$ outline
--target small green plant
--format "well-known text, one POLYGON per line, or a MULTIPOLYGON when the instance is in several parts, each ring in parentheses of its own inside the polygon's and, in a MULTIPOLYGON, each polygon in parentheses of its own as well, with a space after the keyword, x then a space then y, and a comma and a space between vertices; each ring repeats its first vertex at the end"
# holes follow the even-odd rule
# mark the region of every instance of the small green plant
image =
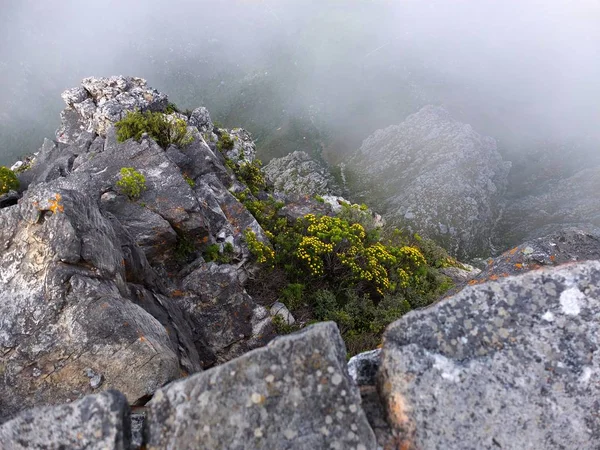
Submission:
POLYGON ((133 112, 129 111, 124 118, 115 124, 117 131, 117 138, 118 142, 123 142, 132 138, 139 141, 145 132, 162 147, 166 148, 171 144, 182 147, 192 142, 193 137, 188 135, 186 122, 182 119, 176 118, 168 118, 164 113, 151 111, 141 112, 137 111, 133 112))
POLYGON ((166 115, 167 114, 170 114, 179 112, 179 110, 176 104, 172 103, 169 103, 165 110, 166 115))
POLYGON ((244 230, 244 236, 249 249, 251 253, 259 264, 264 264, 267 266, 272 266, 274 262, 275 254, 272 248, 262 242, 258 240, 255 233, 249 229, 244 230))
POLYGON ((0 195, 9 192, 9 191, 18 189, 19 185, 19 181, 16 176, 14 172, 10 169, 4 166, 0 166, 0 195))
POLYGON ((276 315, 272 318, 272 322, 276 330, 277 334, 281 335, 285 334, 289 334, 299 330, 299 327, 296 325, 288 324, 280 315, 276 315))
POLYGON ((233 149, 234 145, 234 141, 228 133, 224 132, 223 132, 220 137, 218 142, 217 143, 217 149, 222 152, 226 150, 230 150, 233 149))
POLYGON ((128 196, 130 200, 136 200, 141 196, 142 192, 146 190, 146 180, 144 175, 132 168, 121 168, 120 173, 121 178, 117 181, 116 185, 121 193, 128 196))
POLYGON ((196 247, 193 240, 187 233, 183 232, 178 232, 178 236, 177 243, 175 249, 175 257, 178 262, 182 264, 188 262, 196 251, 196 247))
POLYGON ((193 179, 186 175, 184 175, 184 178, 185 180, 191 188, 194 188, 195 186, 195 181, 193 179))
POLYGON ((315 195, 314 198, 317 201, 321 203, 325 203, 325 201, 323 197, 319 195, 315 195))

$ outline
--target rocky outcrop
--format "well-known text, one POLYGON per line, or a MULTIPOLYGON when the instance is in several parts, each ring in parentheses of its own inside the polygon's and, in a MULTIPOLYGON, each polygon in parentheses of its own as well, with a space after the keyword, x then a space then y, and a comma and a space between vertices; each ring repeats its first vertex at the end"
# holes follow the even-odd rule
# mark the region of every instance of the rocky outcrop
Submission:
POLYGON ((266 176, 273 185, 276 192, 288 195, 306 195, 311 196, 318 195, 322 196, 327 195, 338 195, 340 190, 328 170, 311 158, 306 152, 296 151, 284 157, 272 159, 263 169, 266 176))
POLYGON ((146 80, 135 77, 114 76, 109 78, 98 78, 90 77, 83 80, 81 86, 66 91, 61 95, 67 106, 61 114, 62 123, 55 136, 59 142, 69 144, 75 141, 83 132, 94 133, 101 136, 105 136, 108 129, 118 121, 122 119, 127 111, 164 111, 168 104, 168 96, 146 86, 146 80))
POLYGON ((61 406, 38 408, 24 412, 17 417, 0 426, 0 442, 5 450, 84 449, 130 450, 131 433, 129 423, 129 407, 126 399, 121 393, 114 391, 106 391, 99 394, 87 396, 81 400, 61 406))
MULTIPOLYGON (((124 393, 132 405, 144 404, 156 389, 173 380, 229 360, 268 341, 275 335, 268 309, 258 304, 245 292, 245 283, 254 269, 242 234, 250 228, 260 241, 269 242, 255 219, 228 189, 245 189, 225 164, 225 158, 216 148, 207 111, 198 109, 188 120, 191 143, 181 148, 172 146, 164 150, 148 137, 118 143, 112 123, 129 109, 160 109, 167 105, 167 97, 147 87, 143 79, 124 77, 105 79, 85 79, 82 86, 64 93, 69 121, 62 124, 59 143, 47 139, 29 169, 19 175, 24 194, 20 200, 7 201, 0 211, 0 373, 0 421, 7 419, 27 407, 65 402, 99 390, 115 388, 124 393), (138 199, 132 201, 116 187, 122 167, 132 167, 144 176, 146 188, 138 199), (228 264, 204 261, 202 251, 215 244, 222 252, 227 244, 232 248, 228 264)), ((254 146, 248 133, 237 129, 239 145, 254 146)))
POLYGON ((355 181, 351 189, 367 197, 383 210, 386 216, 400 222, 414 231, 433 239, 456 256, 462 258, 489 254, 491 232, 495 224, 498 202, 505 188, 510 163, 503 161, 492 138, 481 136, 468 125, 452 119, 447 111, 441 107, 427 106, 398 125, 379 130, 365 140, 357 153, 348 163, 348 168, 354 173, 355 181))
POLYGON ((379 386, 389 422, 394 429, 393 448, 413 449, 433 448, 522 449, 525 442, 530 449, 569 448, 594 448, 600 439, 600 420, 597 414, 600 395, 600 361, 597 356, 600 332, 597 312, 600 307, 600 262, 587 262, 531 272, 521 276, 467 288, 457 295, 426 309, 411 312, 389 327, 385 335, 379 379, 379 386))
POLYGON ((298 333, 276 339, 266 347, 255 350, 235 360, 206 372, 172 384, 158 391, 149 405, 147 444, 149 450, 168 448, 187 449, 232 449, 237 448, 270 449, 288 448, 309 450, 327 448, 367 450, 376 448, 375 437, 361 409, 359 391, 348 376, 345 360, 345 348, 335 324, 330 322, 311 326, 298 333))
POLYGON ((588 229, 600 234, 600 199, 597 194, 600 190, 600 167, 591 167, 579 171, 569 176, 542 184, 540 188, 531 191, 525 196, 515 194, 507 199, 499 226, 501 231, 499 239, 502 244, 514 245, 524 240, 539 237, 556 232, 568 227, 574 227, 588 229))

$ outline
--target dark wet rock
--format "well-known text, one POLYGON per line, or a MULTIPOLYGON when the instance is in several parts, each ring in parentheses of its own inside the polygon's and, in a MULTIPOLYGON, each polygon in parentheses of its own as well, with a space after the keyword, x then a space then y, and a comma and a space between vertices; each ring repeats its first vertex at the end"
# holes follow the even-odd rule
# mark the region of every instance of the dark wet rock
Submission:
POLYGON ((409 449, 426 448, 521 449, 524 442, 532 449, 567 448, 594 448, 600 440, 600 420, 596 412, 600 406, 600 361, 597 356, 600 332, 597 312, 600 307, 600 262, 594 261, 538 270, 519 276, 466 288, 457 295, 426 309, 411 312, 389 327, 385 335, 379 379, 379 387, 389 422, 394 427, 397 448, 409 449))
POLYGON ((376 385, 376 377, 380 364, 380 358, 381 350, 379 349, 361 353, 352 357, 348 362, 348 373, 358 386, 367 385, 376 385))
POLYGON ((1 195, 0 196, 0 208, 3 208, 16 205, 21 196, 17 191, 10 191, 6 193, 1 195))
POLYGON ((435 240, 454 255, 462 258, 489 254, 490 236, 497 217, 499 201, 505 189, 510 163, 504 162, 498 152, 494 139, 482 136, 473 130, 471 126, 452 119, 447 111, 441 107, 427 106, 417 113, 410 116, 401 124, 377 131, 364 141, 358 152, 348 163, 348 168, 355 176, 352 188, 385 213, 385 217, 399 221, 408 228, 435 240))
POLYGON ((53 407, 41 407, 26 411, 0 426, 0 442, 4 450, 88 449, 130 450, 131 434, 129 417, 130 413, 126 398, 120 393, 116 391, 107 391, 99 394, 90 395, 72 403, 53 407))
POLYGON ((361 408, 358 389, 348 376, 345 360, 345 349, 335 323, 321 323, 307 328, 298 333, 278 338, 265 347, 203 373, 169 385, 158 391, 148 406, 147 449, 175 448, 180 449, 274 449, 287 448, 312 450, 321 448, 369 450, 376 448, 375 439, 361 408))
POLYGON ((289 154, 284 157, 272 159, 263 169, 266 176, 273 185, 276 192, 288 195, 309 195, 307 196, 339 194, 340 190, 329 171, 310 157, 306 152, 296 151, 289 154))

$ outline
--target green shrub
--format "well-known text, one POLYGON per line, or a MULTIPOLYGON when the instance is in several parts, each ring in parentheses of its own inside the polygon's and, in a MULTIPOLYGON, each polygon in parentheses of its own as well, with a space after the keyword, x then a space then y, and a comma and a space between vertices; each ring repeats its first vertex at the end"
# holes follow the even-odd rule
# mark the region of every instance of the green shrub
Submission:
POLYGON ((249 229, 244 231, 244 236, 249 249, 251 253, 259 264, 264 264, 268 266, 272 266, 274 261, 274 252, 269 246, 258 240, 255 233, 249 229))
POLYGON ((139 141, 145 132, 162 147, 166 148, 171 144, 182 147, 190 143, 194 137, 188 136, 187 125, 183 119, 175 118, 168 118, 164 113, 151 111, 141 112, 137 111, 133 112, 129 111, 123 119, 115 124, 117 131, 117 138, 118 142, 123 142, 131 138, 139 141))
POLYGON ((260 160, 255 159, 253 162, 241 162, 234 170, 236 177, 249 188, 253 195, 266 188, 266 182, 261 168, 262 164, 260 160))
POLYGON ((18 189, 19 185, 19 181, 17 177, 13 171, 5 166, 0 166, 0 195, 9 192, 10 190, 14 190, 18 189))
POLYGON ((231 137, 227 132, 223 132, 220 137, 218 142, 217 143, 217 149, 222 152, 233 149, 234 145, 234 141, 231 137))
POLYGON ((186 175, 184 175, 184 178, 185 180, 192 189, 195 187, 195 181, 193 179, 186 175))
POLYGON ((233 260, 234 254, 234 246, 230 243, 225 243, 222 252, 219 244, 213 244, 209 246, 204 250, 203 255, 205 261, 209 262, 213 261, 222 264, 229 264, 233 260))
POLYGON ((121 168, 120 173, 120 180, 117 181, 116 185, 121 193, 128 196, 130 200, 135 200, 139 198, 142 192, 146 190, 146 180, 144 175, 132 168, 121 168))
POLYGON ((178 236, 177 243, 175 249, 175 259, 181 264, 189 262, 192 257, 196 252, 196 246, 193 239, 185 232, 177 232, 178 236))

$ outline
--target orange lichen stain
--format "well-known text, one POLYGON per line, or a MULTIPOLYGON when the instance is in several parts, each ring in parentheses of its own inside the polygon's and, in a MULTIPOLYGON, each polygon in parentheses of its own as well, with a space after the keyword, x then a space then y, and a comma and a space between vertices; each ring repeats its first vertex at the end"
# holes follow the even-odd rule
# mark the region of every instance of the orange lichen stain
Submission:
POLYGON ((183 291, 179 290, 175 290, 170 294, 174 297, 181 297, 185 295, 185 293, 183 291))
POLYGON ((64 206, 60 204, 62 197, 61 195, 57 193, 53 199, 49 199, 50 207, 49 205, 49 210, 56 214, 58 212, 64 212, 64 206))
POLYGON ((555 255, 552 255, 551 254, 550 259, 553 263, 556 259, 556 256, 555 255))
POLYGON ((470 280, 468 283, 468 285, 474 285, 478 284, 478 281, 476 280, 470 280))
POLYGON ((498 280, 499 276, 498 278, 498 275, 492 274, 494 275, 490 275, 489 280, 495 281, 498 280))
POLYGON ((509 275, 509 274, 505 272, 506 273, 502 273, 501 276, 504 277, 508 277, 509 275))
POLYGON ((509 255, 513 255, 518 251, 519 247, 516 247, 512 249, 508 252, 509 255))
POLYGON ((109 304, 105 302, 106 303, 101 304, 101 308, 104 309, 108 308, 109 306, 109 304))
POLYGON ((523 264, 519 263, 516 263, 514 266, 516 269, 521 270, 523 269, 523 264))

